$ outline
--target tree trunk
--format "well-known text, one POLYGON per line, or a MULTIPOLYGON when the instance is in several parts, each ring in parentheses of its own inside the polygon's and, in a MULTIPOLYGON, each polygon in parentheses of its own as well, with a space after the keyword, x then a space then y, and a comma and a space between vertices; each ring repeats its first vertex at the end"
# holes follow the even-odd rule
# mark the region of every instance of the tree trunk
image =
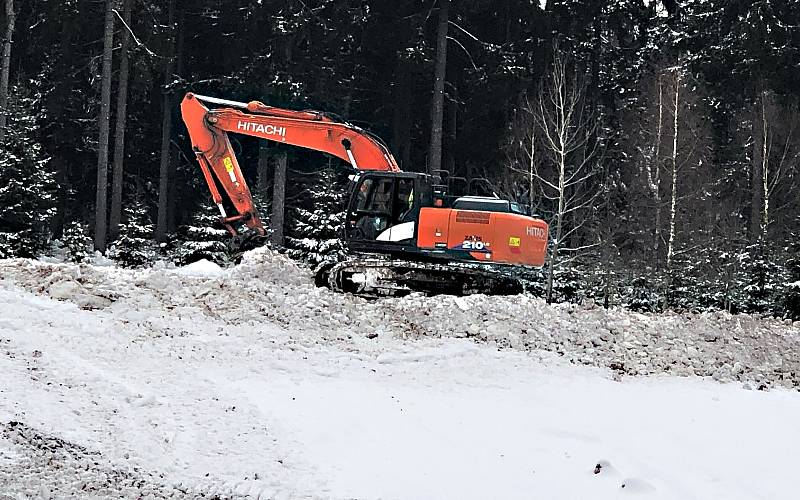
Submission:
POLYGON ((263 139, 259 141, 259 149, 257 167, 257 193, 262 196, 267 195, 268 183, 269 161, 269 145, 268 141, 263 139))
POLYGON ((611 179, 610 162, 604 161, 604 193, 605 223, 601 233, 603 240, 603 266, 604 296, 603 305, 606 309, 610 307, 611 303, 611 281, 612 277, 613 243, 613 219, 611 201, 611 179))
MULTIPOLYGON (((178 211, 180 205, 178 201, 177 169, 181 161, 181 152, 179 148, 174 147, 170 149, 172 157, 169 164, 169 185, 167 203, 167 232, 173 232, 177 229, 178 211)), ((185 31, 184 28, 185 11, 180 8, 177 18, 177 39, 174 52, 175 66, 174 76, 179 77, 183 74, 183 60, 184 38, 185 31)), ((171 102, 175 108, 174 92, 170 92, 171 102)), ((173 140, 170 136, 170 142, 173 140)))
POLYGON ((766 101, 767 95, 764 91, 761 96, 761 106, 760 121, 762 134, 761 155, 761 174, 762 208, 760 230, 759 236, 762 242, 766 242, 767 233, 770 220, 770 189, 769 146, 771 138, 769 134, 769 130, 766 109, 766 101))
POLYGON ((112 186, 112 195, 109 231, 111 239, 116 239, 119 233, 119 227, 121 220, 121 211, 125 141, 126 122, 127 118, 127 102, 129 71, 129 58, 128 53, 130 42, 130 34, 128 30, 131 17, 131 0, 123 0, 123 19, 125 26, 123 26, 122 33, 116 115, 112 186))
POLYGON ((673 263, 676 230, 677 196, 677 172, 678 166, 677 161, 678 151, 677 153, 679 129, 679 104, 681 77, 679 70, 676 70, 675 77, 673 131, 673 140, 671 162, 671 188, 670 215, 668 245, 666 259, 667 272, 671 274, 671 267, 673 263))
POLYGON ((761 113, 760 108, 762 104, 758 101, 763 99, 763 93, 759 91, 757 100, 753 103, 752 122, 752 140, 753 146, 751 158, 751 204, 750 225, 749 230, 751 243, 756 243, 761 235, 761 227, 763 204, 762 192, 763 178, 763 135, 761 113))
POLYGON ((104 254, 106 249, 107 239, 107 200, 108 178, 108 157, 112 68, 112 58, 114 27, 114 16, 115 0, 107 0, 105 18, 103 54, 101 92, 101 106, 98 119, 99 129, 95 221, 94 247, 104 254))
POLYGON ((434 86, 431 109, 431 127, 430 144, 428 158, 428 173, 441 169, 442 147, 442 131, 444 96, 444 88, 446 72, 447 33, 448 29, 449 0, 440 0, 440 8, 437 35, 437 44, 434 75, 434 86))
POLYGON ((5 4, 6 18, 7 23, 3 45, 2 68, 0 71, 0 142, 4 141, 7 122, 8 91, 10 75, 10 67, 12 44, 15 22, 15 16, 13 0, 6 0, 5 4))
MULTIPOLYGON (((60 154, 54 154, 52 162, 55 169, 59 188, 55 193, 58 198, 55 217, 52 223, 52 230, 54 235, 62 235, 65 223, 80 219, 76 214, 74 198, 71 194, 74 188, 73 181, 70 176, 70 164, 60 154)), ((72 60, 74 52, 73 36, 77 30, 75 27, 76 21, 69 16, 61 16, 59 27, 60 32, 59 43, 61 58, 65 61, 72 60)), ((57 93, 59 97, 54 99, 49 111, 55 116, 60 116, 64 114, 64 108, 67 104, 67 98, 61 97, 69 93, 68 89, 59 88, 57 93)), ((56 136, 62 140, 52 142, 54 149, 58 149, 64 139, 57 131, 56 136)), ((86 211, 85 204, 81 204, 81 211, 86 211)), ((90 214, 85 220, 91 220, 90 214)), ((61 76, 65 69, 61 68, 61 76)), ((59 127, 60 131, 65 127, 59 127)))
POLYGON ((655 206, 655 219, 653 237, 653 262, 657 264, 660 260, 661 227, 662 207, 661 192, 660 188, 661 184, 661 166, 660 149, 663 133, 663 93, 662 74, 658 75, 658 120, 656 141, 654 151, 652 165, 653 172, 650 181, 650 186, 651 192, 655 206))
POLYGON ((162 125, 158 199, 158 213, 155 231, 155 239, 160 242, 165 241, 168 229, 168 209, 170 184, 172 180, 170 176, 170 141, 172 133, 172 93, 168 87, 171 83, 174 70, 175 35, 174 37, 175 0, 170 0, 168 14, 169 24, 173 32, 171 39, 172 52, 168 58, 165 70, 162 106, 162 125))
POLYGON ((528 184, 529 214, 533 216, 534 198, 534 182, 536 170, 536 142, 535 123, 532 123, 530 129, 530 149, 528 169, 528 184))
POLYGON ((448 136, 448 145, 446 157, 446 168, 450 175, 456 175, 456 157, 455 153, 456 149, 457 131, 458 105, 458 93, 454 88, 452 98, 449 102, 448 136))
POLYGON ((279 247, 283 245, 284 241, 284 218, 285 196, 286 172, 287 157, 285 152, 281 152, 277 157, 274 178, 273 189, 272 212, 271 224, 272 234, 271 241, 274 246, 279 247))
POLYGON ((395 76, 395 88, 392 94, 393 101, 392 134, 392 151, 396 156, 402 169, 409 169, 411 161, 411 130, 412 122, 411 103, 413 98, 412 91, 412 77, 409 66, 402 58, 398 58, 395 76))
POLYGON ((565 186, 566 178, 566 150, 564 138, 568 132, 569 123, 564 122, 559 133, 561 146, 557 168, 559 177, 558 182, 558 208, 556 220, 556 230, 550 262, 546 291, 546 297, 547 303, 552 303, 552 290, 555 267, 558 265, 559 252, 562 236, 563 222, 566 206, 565 186))

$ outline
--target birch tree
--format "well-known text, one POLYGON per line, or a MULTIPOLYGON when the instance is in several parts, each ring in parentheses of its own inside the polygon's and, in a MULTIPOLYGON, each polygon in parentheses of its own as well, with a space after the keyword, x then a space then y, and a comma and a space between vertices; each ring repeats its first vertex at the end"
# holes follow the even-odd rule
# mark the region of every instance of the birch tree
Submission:
POLYGON ((569 69, 563 55, 556 48, 552 66, 541 89, 537 105, 536 119, 537 127, 541 132, 542 152, 546 159, 545 168, 536 168, 533 175, 540 188, 542 197, 552 202, 554 206, 551 228, 552 244, 548 269, 546 296, 548 302, 552 300, 554 270, 562 264, 562 253, 568 257, 564 259, 564 264, 594 244, 576 247, 567 247, 563 244, 584 225, 586 218, 570 217, 571 224, 567 224, 567 218, 575 213, 589 208, 601 190, 587 189, 589 180, 595 175, 598 146, 596 135, 597 127, 595 119, 585 102, 585 83, 576 70, 569 69))
POLYGON ((757 230, 758 240, 767 243, 770 229, 777 217, 785 208, 793 206, 796 196, 794 192, 796 172, 800 158, 800 132, 797 127, 800 116, 796 102, 781 97, 772 92, 762 91, 759 96, 757 117, 754 123, 754 156, 755 168, 753 173, 754 195, 758 199, 754 206, 756 212, 751 216, 758 221, 757 230))
POLYGON ((654 222, 652 234, 652 251, 653 261, 657 262, 660 254, 662 206, 661 191, 661 180, 663 168, 661 154, 661 145, 663 138, 664 110, 664 87, 663 74, 659 72, 656 81, 657 107, 657 119, 655 137, 648 146, 648 150, 645 156, 644 166, 647 189, 652 201, 654 209, 654 222))
POLYGON ((671 271, 672 262, 674 255, 676 230, 678 173, 678 150, 680 107, 681 68, 673 68, 674 84, 674 95, 672 112, 673 116, 673 120, 671 162, 670 208, 669 215, 669 227, 666 260, 667 272, 671 271))

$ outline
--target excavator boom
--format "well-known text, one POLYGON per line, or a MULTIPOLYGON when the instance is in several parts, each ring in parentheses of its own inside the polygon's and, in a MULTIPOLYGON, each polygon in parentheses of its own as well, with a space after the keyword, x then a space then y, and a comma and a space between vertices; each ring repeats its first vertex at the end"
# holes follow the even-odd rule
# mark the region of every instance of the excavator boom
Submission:
POLYGON ((226 226, 232 234, 237 234, 231 224, 240 222, 263 235, 265 231, 227 136, 228 132, 238 133, 272 141, 312 149, 333 155, 349 163, 356 169, 396 172, 400 171, 396 161, 385 145, 367 132, 350 124, 337 122, 323 113, 312 111, 294 111, 271 107, 257 101, 245 103, 214 98, 187 93, 181 104, 181 113, 192 141, 192 146, 215 203, 220 211, 226 226), (237 214, 228 214, 224 207, 220 186, 226 194, 237 214), (210 109, 206 104, 220 105, 224 107, 210 109))

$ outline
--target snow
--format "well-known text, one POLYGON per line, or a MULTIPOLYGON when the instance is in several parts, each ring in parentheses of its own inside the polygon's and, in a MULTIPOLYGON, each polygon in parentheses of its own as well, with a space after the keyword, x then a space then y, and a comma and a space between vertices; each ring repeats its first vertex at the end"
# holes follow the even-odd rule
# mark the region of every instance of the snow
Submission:
POLYGON ((225 272, 220 266, 206 259, 203 259, 181 267, 174 271, 176 273, 184 276, 203 277, 209 278, 212 277, 219 277, 225 272))
POLYGON ((513 498, 794 499, 796 451, 800 445, 800 393, 780 386, 795 387, 798 327, 775 320, 725 315, 646 315, 592 307, 550 306, 529 297, 422 297, 369 301, 316 289, 307 271, 269 250, 248 253, 241 265, 223 270, 208 262, 177 269, 156 268, 136 270, 18 260, 0 261, 0 491, 12 497, 114 496, 195 497, 202 494, 250 498, 513 498), (616 358, 642 370, 609 369, 616 358), (731 365, 717 376, 718 359, 731 365), (711 365, 695 371, 695 360, 711 365))

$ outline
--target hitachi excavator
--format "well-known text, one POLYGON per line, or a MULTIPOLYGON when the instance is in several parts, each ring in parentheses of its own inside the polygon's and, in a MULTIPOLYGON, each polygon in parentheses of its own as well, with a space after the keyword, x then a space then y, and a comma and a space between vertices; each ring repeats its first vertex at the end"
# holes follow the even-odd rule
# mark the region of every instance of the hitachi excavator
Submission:
POLYGON ((181 104, 182 117, 188 130, 196 157, 225 227, 233 237, 248 232, 264 236, 265 230, 229 140, 229 132, 328 153, 345 161, 353 168, 344 230, 344 239, 349 257, 343 261, 326 265, 317 270, 317 283, 339 291, 367 295, 395 295, 416 291, 432 293, 517 293, 523 288, 515 270, 544 265, 549 226, 543 221, 529 216, 514 202, 486 196, 450 196, 440 176, 401 171, 394 157, 380 139, 365 130, 318 111, 296 111, 269 106, 257 101, 244 103, 187 93, 181 104))

